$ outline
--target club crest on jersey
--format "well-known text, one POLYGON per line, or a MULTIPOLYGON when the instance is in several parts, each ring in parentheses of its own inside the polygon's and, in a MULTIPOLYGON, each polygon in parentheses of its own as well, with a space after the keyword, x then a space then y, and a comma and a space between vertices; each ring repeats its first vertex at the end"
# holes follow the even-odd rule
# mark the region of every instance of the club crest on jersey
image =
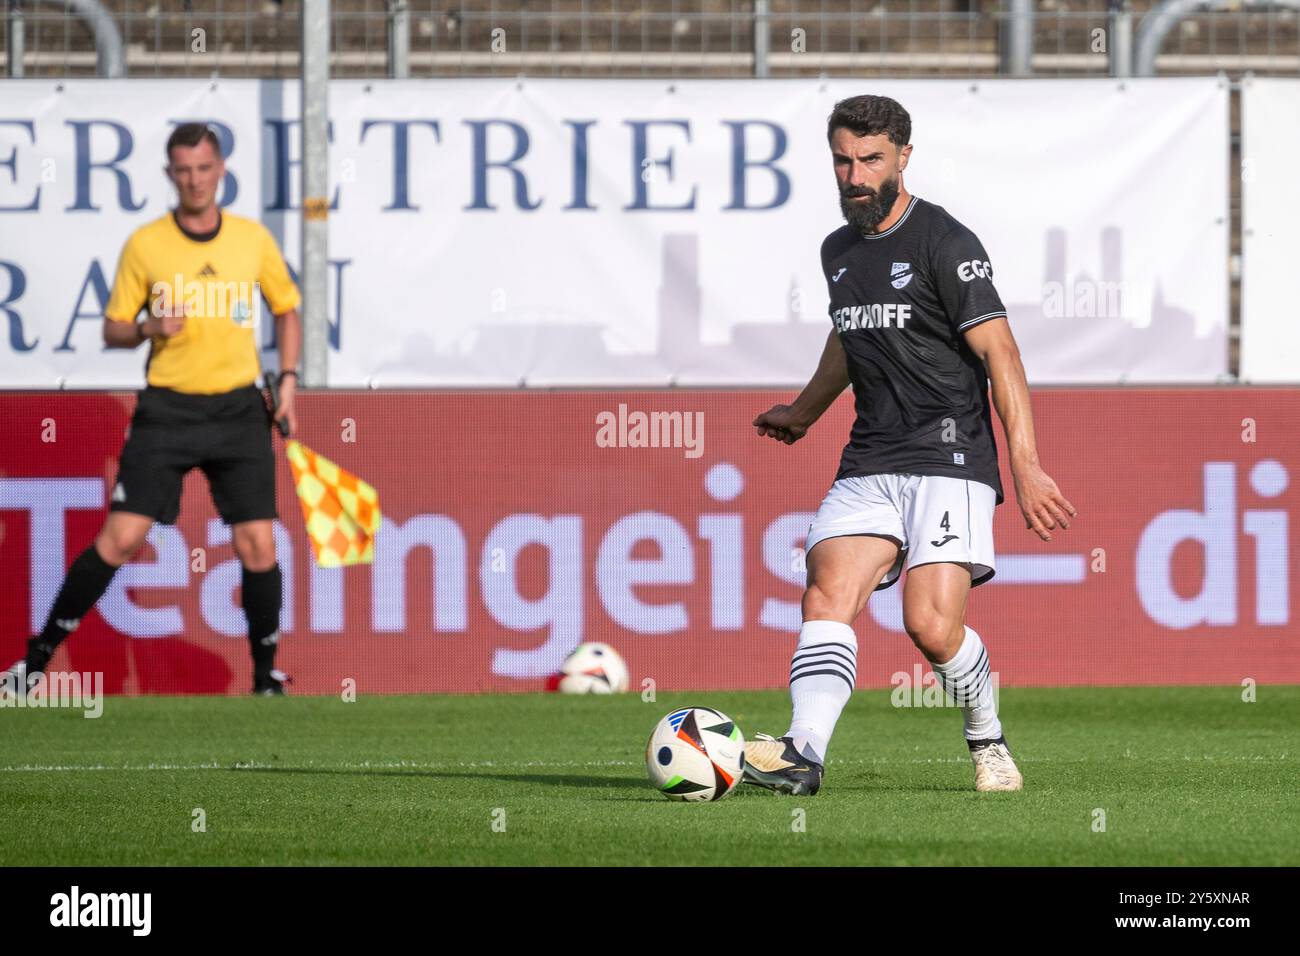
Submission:
POLYGON ((904 263, 894 262, 891 266, 891 284, 896 289, 901 289, 907 286, 913 278, 912 268, 910 263, 904 263))

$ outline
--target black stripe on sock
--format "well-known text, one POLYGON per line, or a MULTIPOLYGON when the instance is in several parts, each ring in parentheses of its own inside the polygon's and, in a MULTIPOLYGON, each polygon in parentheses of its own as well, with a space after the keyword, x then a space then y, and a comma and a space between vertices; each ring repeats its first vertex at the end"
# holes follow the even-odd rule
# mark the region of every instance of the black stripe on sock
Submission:
POLYGON ((792 667, 790 674, 791 681, 807 675, 810 668, 820 668, 822 672, 828 669, 836 670, 846 675, 851 683, 856 678, 856 670, 852 668, 847 668, 832 659, 820 661, 811 661, 792 667))
POLYGON ((825 670, 823 671, 814 671, 801 674, 796 678, 792 676, 791 680, 791 684, 797 679, 802 679, 808 677, 823 675, 831 676, 835 676, 845 681, 851 692, 854 688, 854 683, 842 672, 838 670, 825 670))
POLYGON ((821 643, 798 646, 795 651, 796 654, 827 648, 836 648, 846 651, 855 658, 856 656, 856 646, 836 641, 830 641, 821 643))
POLYGON ((851 670, 857 670, 855 661, 833 651, 813 652, 795 656, 790 663, 792 667, 798 666, 805 663, 817 661, 834 662, 851 670))
POLYGON ((990 672, 986 669, 981 676, 975 683, 975 689, 972 694, 971 699, 977 699, 983 692, 988 685, 990 678, 990 672))
POLYGON ((835 657, 845 661, 851 667, 856 667, 856 659, 824 646, 814 649, 810 649, 803 651, 796 651, 792 659, 792 664, 796 664, 804 660, 819 658, 835 657))
POLYGON ((990 678, 990 670, 986 667, 979 673, 974 675, 970 681, 950 684, 941 682, 946 692, 959 704, 969 704, 976 700, 986 687, 990 678), (964 700, 961 695, 965 695, 964 700))
POLYGON ((986 649, 981 646, 981 651, 980 656, 976 663, 961 674, 956 676, 951 676, 947 678, 952 684, 961 684, 976 672, 982 665, 986 665, 988 660, 986 649))

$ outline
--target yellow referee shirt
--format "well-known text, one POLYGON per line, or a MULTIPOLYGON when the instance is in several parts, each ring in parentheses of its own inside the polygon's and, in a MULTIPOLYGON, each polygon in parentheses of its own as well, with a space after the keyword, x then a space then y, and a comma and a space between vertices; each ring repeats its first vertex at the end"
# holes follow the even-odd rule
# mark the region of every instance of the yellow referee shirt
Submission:
POLYGON ((133 232, 123 249, 105 316, 112 321, 133 322, 141 310, 183 309, 187 320, 179 333, 169 338, 153 337, 146 376, 148 384, 194 394, 220 394, 256 382, 258 375, 257 333, 264 295, 275 316, 299 306, 300 295, 272 236, 262 224, 222 211, 216 234, 196 237, 182 231, 171 212, 133 232))

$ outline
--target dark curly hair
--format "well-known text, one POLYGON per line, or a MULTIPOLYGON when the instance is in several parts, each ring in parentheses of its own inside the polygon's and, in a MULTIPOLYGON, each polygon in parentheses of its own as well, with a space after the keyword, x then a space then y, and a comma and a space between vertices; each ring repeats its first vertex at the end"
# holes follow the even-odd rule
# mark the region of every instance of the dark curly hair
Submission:
POLYGON ((829 142, 837 128, 847 128, 858 137, 885 133, 891 142, 900 147, 909 144, 911 132, 911 121, 908 112, 896 101, 888 97, 876 95, 859 95, 842 100, 836 103, 828 119, 827 136, 829 142))

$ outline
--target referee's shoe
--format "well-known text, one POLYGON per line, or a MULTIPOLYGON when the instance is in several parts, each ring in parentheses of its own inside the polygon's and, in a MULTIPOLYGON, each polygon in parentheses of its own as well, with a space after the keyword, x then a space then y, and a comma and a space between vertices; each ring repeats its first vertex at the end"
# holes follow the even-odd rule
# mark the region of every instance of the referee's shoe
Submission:
POLYGON ((292 678, 284 672, 277 669, 272 669, 264 674, 255 674, 253 694, 257 696, 282 696, 286 694, 285 685, 292 682, 292 678))
MULTIPOLYGON (((54 650, 42 643, 37 636, 29 640, 25 658, 16 662, 5 671, 0 673, 0 696, 14 692, 20 688, 25 692, 30 686, 31 679, 38 673, 44 673, 54 650)), ((293 682, 292 678, 284 672, 273 668, 265 673, 255 674, 253 694, 259 696, 282 696, 286 694, 285 685, 293 682)))
POLYGON ((42 643, 39 637, 32 637, 27 643, 27 649, 25 657, 11 665, 7 670, 0 674, 0 693, 11 693, 21 688, 24 693, 30 688, 31 680, 37 673, 43 673, 53 653, 53 649, 42 643))

